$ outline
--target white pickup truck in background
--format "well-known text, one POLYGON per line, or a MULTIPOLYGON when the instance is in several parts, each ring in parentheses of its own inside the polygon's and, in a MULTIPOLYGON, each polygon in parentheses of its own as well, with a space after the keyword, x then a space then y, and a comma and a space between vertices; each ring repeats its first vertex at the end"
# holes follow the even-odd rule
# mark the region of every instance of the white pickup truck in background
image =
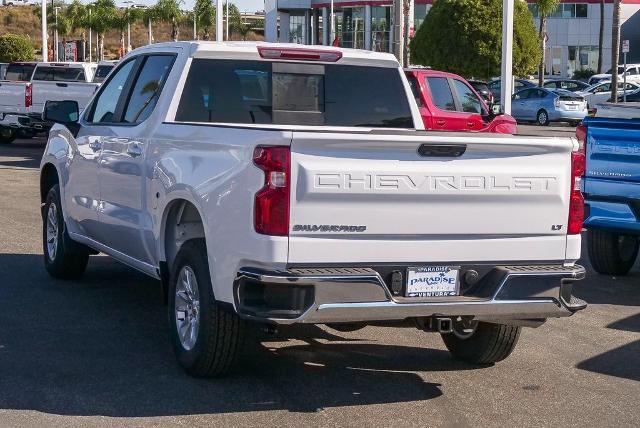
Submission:
MULTIPOLYGON (((38 132, 47 131, 50 125, 40 120, 46 101, 72 100, 77 102, 81 111, 85 107, 100 84, 92 82, 96 67, 96 63, 81 63, 57 62, 55 63, 22 63, 10 64, 4 81, 0 81, 0 125, 14 130, 16 134, 22 137, 30 137, 38 132)), ((0 135, 0 140, 6 139, 0 135)))
POLYGON ((572 283, 584 277, 585 269, 575 263, 580 257, 583 204, 580 184, 585 158, 576 139, 426 131, 404 72, 393 55, 332 47, 245 43, 179 42, 150 45, 133 51, 117 64, 81 116, 74 101, 48 102, 44 119, 55 121, 41 163, 44 266, 56 278, 78 278, 86 268, 90 254, 103 253, 162 281, 169 305, 169 323, 174 350, 185 371, 196 376, 222 375, 232 367, 251 328, 298 323, 326 324, 337 330, 355 330, 373 322, 440 333, 453 356, 475 364, 491 364, 506 358, 515 347, 522 326, 538 326, 548 318, 569 316, 587 305, 572 295, 572 283))

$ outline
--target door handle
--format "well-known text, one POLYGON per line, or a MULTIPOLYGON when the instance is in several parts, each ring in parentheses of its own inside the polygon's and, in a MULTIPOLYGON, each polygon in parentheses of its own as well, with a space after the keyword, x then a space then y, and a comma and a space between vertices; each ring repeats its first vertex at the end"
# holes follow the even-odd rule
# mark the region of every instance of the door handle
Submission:
POLYGON ((437 125, 442 126, 445 124, 445 120, 441 119, 438 119, 436 122, 437 125))
POLYGON ((89 146, 94 152, 100 150, 102 147, 102 145, 100 141, 94 140, 89 143, 89 146))
POLYGON ((475 126, 475 122, 471 121, 468 121, 467 124, 468 127, 473 127, 475 126))
POLYGON ((68 84, 64 83, 56 83, 56 86, 61 87, 68 87, 68 84))
POLYGON ((421 144, 418 148, 418 155, 425 157, 458 157, 462 156, 465 152, 467 147, 466 144, 421 144))
POLYGON ((135 143, 137 144, 132 144, 128 146, 127 150, 127 154, 134 158, 142 155, 142 149, 139 144, 135 143))

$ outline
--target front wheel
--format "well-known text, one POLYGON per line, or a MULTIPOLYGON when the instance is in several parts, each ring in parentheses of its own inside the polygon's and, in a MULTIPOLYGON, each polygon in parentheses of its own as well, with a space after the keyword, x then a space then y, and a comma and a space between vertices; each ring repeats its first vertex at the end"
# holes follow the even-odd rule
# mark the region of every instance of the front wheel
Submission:
POLYGON ((548 114, 546 110, 542 109, 537 114, 537 123, 542 126, 546 126, 549 125, 549 119, 548 114))
POLYGON ((214 377, 226 375, 236 364, 244 344, 245 323, 237 314, 223 310, 217 303, 213 293, 204 239, 193 239, 184 243, 177 255, 171 274, 169 296, 169 317, 171 341, 179 363, 188 374, 198 377, 214 377))
POLYGON ((587 242, 589 258, 592 265, 595 271, 601 274, 610 275, 626 275, 633 266, 638 255, 640 244, 639 237, 595 229, 589 229, 587 233, 587 242))
POLYGON ((80 277, 84 272, 88 263, 89 253, 88 249, 82 245, 71 240, 67 231, 62 212, 62 208, 59 190, 59 186, 55 185, 49 190, 43 209, 43 248, 45 268, 51 276, 61 279, 75 279, 80 277))
POLYGON ((0 144, 9 144, 13 142, 16 138, 16 132, 14 129, 5 127, 0 127, 0 144))
POLYGON ((521 327, 508 325, 474 321, 469 322, 453 320, 453 332, 441 335, 445 345, 454 357, 472 364, 486 365, 498 362, 508 357, 514 349, 519 339, 521 327))

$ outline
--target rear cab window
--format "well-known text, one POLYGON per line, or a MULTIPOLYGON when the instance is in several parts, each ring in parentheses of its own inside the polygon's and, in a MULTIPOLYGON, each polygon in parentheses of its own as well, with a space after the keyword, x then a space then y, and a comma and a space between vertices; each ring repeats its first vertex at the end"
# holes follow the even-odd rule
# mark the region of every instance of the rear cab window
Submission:
POLYGON ((30 81, 36 66, 35 64, 12 63, 8 65, 4 79, 10 81, 30 81))
POLYGON ((78 67, 68 67, 46 66, 37 66, 33 76, 33 80, 38 81, 48 81, 71 82, 85 82, 86 80, 84 68, 78 67))
POLYGON ((430 90, 433 103, 441 110, 452 111, 456 111, 455 101, 447 78, 445 77, 427 77, 427 83, 430 90))
POLYGON ((413 118, 400 72, 397 68, 348 65, 245 60, 197 59, 192 61, 175 117, 176 122, 193 122, 290 125, 402 128, 414 128, 413 118))

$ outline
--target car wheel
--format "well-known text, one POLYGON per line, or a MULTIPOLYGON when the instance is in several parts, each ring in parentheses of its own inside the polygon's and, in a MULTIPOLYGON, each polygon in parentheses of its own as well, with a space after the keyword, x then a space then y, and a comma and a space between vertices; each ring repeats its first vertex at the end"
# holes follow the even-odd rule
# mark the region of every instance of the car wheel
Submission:
POLYGON ((5 127, 0 127, 0 144, 9 144, 13 142, 16 138, 16 132, 14 129, 5 127))
POLYGON ((223 310, 216 302, 210 278, 205 239, 193 239, 184 243, 178 253, 171 274, 169 296, 169 317, 171 341, 179 363, 188 374, 198 377, 218 377, 229 373, 238 361, 243 346, 246 327, 245 322, 235 313, 223 310))
POLYGON ((549 125, 549 119, 548 114, 546 110, 542 109, 537 114, 537 123, 542 126, 546 126, 549 125))
POLYGON ((59 186, 55 185, 49 190, 43 209, 43 248, 45 268, 51 276, 61 279, 77 279, 85 272, 88 261, 89 255, 89 250, 81 244, 75 242, 69 237, 64 220, 59 190, 59 186))
POLYGON ((633 266, 638 255, 640 244, 638 237, 600 230, 594 229, 589 229, 587 235, 587 243, 589 258, 592 265, 595 271, 601 274, 610 275, 626 275, 633 266))
POLYGON ((454 357, 472 364, 486 365, 498 362, 508 357, 514 349, 519 339, 521 327, 508 325, 475 321, 467 322, 459 320, 453 320, 453 332, 441 334, 445 345, 454 357))
POLYGON ((19 130, 17 134, 17 137, 23 139, 30 139, 35 137, 35 133, 33 130, 29 129, 21 129, 23 130, 19 130))

